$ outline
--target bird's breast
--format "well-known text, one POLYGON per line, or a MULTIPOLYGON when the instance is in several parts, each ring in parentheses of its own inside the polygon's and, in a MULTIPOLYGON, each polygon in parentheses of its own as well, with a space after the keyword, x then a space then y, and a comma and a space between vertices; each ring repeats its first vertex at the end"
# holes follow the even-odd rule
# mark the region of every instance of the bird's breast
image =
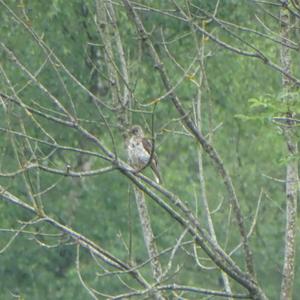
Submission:
POLYGON ((146 164, 147 164, 150 157, 149 153, 144 149, 142 142, 137 141, 135 140, 131 140, 128 145, 128 155, 129 163, 135 167, 142 167, 146 164))

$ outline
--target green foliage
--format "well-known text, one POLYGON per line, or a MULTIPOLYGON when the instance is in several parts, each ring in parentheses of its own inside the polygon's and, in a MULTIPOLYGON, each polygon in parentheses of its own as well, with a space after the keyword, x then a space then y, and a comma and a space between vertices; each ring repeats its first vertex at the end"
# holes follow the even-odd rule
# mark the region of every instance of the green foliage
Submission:
POLYGON ((284 118, 288 112, 292 112, 298 115, 300 111, 299 100, 299 93, 286 93, 277 98, 277 99, 271 96, 255 98, 251 98, 248 100, 251 113, 250 115, 237 114, 236 118, 246 121, 250 120, 257 121, 266 121, 264 120, 272 121, 273 118, 280 117, 284 118))

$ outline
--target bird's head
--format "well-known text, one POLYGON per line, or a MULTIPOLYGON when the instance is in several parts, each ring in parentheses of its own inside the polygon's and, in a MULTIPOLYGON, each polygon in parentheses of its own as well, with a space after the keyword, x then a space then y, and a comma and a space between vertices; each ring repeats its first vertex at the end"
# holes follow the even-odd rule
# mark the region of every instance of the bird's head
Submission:
POLYGON ((135 125, 131 127, 130 132, 129 130, 130 135, 139 136, 143 136, 143 132, 142 128, 138 125, 135 125))

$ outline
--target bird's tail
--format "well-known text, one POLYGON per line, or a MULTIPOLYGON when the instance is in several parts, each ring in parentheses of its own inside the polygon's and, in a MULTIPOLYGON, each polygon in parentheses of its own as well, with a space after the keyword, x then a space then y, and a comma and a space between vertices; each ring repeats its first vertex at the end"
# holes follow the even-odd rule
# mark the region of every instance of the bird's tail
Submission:
POLYGON ((153 173, 156 183, 161 184, 162 184, 162 179, 158 165, 153 162, 151 164, 151 168, 153 172, 153 173))

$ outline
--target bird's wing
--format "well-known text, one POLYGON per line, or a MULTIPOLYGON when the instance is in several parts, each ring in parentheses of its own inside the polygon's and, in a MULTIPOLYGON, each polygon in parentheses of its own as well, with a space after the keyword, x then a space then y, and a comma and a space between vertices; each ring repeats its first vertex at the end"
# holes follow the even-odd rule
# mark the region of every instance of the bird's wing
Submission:
POLYGON ((150 155, 152 151, 152 145, 153 147, 151 140, 150 140, 146 138, 142 138, 142 143, 144 148, 149 154, 150 155))
MULTIPOLYGON (((142 144, 144 148, 149 154, 150 156, 151 154, 153 145, 151 140, 146 138, 142 138, 142 144)), ((156 153, 154 152, 152 156, 152 162, 157 165, 158 161, 156 153)))
MULTIPOLYGON (((162 181, 159 169, 157 156, 154 152, 153 154, 151 163, 151 167, 155 175, 156 181, 158 183, 162 183, 162 181)), ((153 145, 151 140, 146 138, 142 138, 142 144, 145 150, 151 155, 153 145)))

